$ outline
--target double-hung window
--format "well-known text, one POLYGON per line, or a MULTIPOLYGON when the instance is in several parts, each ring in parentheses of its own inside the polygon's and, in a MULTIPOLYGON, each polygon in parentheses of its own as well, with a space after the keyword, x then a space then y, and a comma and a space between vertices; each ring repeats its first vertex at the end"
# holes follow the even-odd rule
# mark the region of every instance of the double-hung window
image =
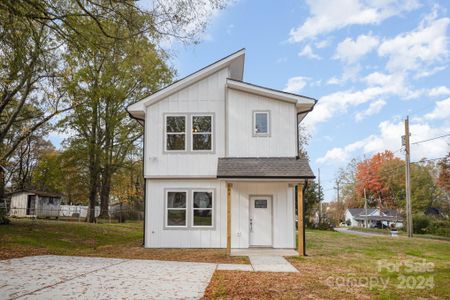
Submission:
POLYGON ((211 115, 193 115, 191 120, 192 128, 192 144, 191 151, 211 151, 213 146, 212 143, 213 120, 211 115))
POLYGON ((165 136, 166 142, 166 151, 186 151, 186 115, 175 115, 171 116, 167 115, 165 119, 166 137, 165 136))
POLYGON ((193 200, 192 210, 192 215, 193 219, 192 224, 193 227, 213 227, 213 191, 195 191, 194 189, 192 198, 193 200))
POLYGON ((214 190, 210 189, 192 189, 180 190, 176 189, 174 190, 167 190, 165 198, 165 228, 182 229, 190 228, 209 229, 214 227, 214 211, 215 207, 214 200, 214 190))
POLYGON ((166 200, 166 227, 187 227, 187 191, 167 191, 166 200))
POLYGON ((270 115, 268 111, 257 111, 253 112, 253 135, 256 136, 269 136, 270 134, 270 115))

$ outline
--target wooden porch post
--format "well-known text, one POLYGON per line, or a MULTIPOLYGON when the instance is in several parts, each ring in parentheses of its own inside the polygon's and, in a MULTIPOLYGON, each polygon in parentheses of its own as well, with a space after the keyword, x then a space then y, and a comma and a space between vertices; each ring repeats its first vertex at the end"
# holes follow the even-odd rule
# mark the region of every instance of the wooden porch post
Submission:
POLYGON ((304 256, 304 230, 303 209, 303 187, 302 183, 298 183, 297 186, 297 203, 298 208, 297 212, 298 224, 297 233, 298 245, 297 249, 299 254, 299 256, 304 256))
POLYGON ((231 253, 231 199, 232 185, 231 183, 227 183, 227 240, 226 251, 227 255, 230 255, 231 253))

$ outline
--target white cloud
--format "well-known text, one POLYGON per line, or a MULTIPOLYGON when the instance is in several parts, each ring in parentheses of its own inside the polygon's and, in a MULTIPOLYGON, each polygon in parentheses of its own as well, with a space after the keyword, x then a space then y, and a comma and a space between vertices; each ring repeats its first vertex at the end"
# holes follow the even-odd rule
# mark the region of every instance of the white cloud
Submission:
POLYGON ((313 131, 316 124, 324 122, 330 119, 337 113, 346 113, 350 107, 355 107, 379 98, 394 95, 398 95, 405 99, 418 97, 423 92, 420 90, 413 90, 408 87, 405 82, 404 75, 399 73, 395 74, 386 74, 378 72, 370 73, 366 78, 362 79, 367 82, 368 87, 359 91, 347 90, 335 92, 321 97, 314 109, 306 118, 304 123, 308 128, 309 130, 313 131))
POLYGON ((447 50, 448 39, 446 34, 450 19, 448 18, 435 19, 434 14, 425 18, 416 29, 410 32, 400 34, 394 38, 384 41, 380 46, 378 50, 378 54, 383 57, 387 57, 388 61, 386 66, 388 70, 392 72, 397 71, 419 70, 421 72, 432 64, 441 62, 448 57, 448 48, 447 50))
POLYGON ((437 73, 446 69, 448 67, 446 66, 438 66, 431 69, 429 69, 419 70, 415 76, 413 77, 416 79, 427 77, 429 77, 437 73))
POLYGON ((442 119, 446 119, 450 118, 450 97, 446 99, 441 101, 437 101, 434 109, 432 112, 425 115, 425 119, 431 120, 442 119))
POLYGON ((365 55, 377 47, 379 43, 379 38, 374 36, 370 35, 360 35, 354 40, 347 38, 338 44, 334 58, 345 62, 350 64, 358 61, 361 57, 365 55))
MULTIPOLYGON (((378 125, 379 133, 360 140, 343 147, 336 147, 328 150, 324 156, 317 159, 317 163, 322 164, 335 164, 349 161, 353 157, 363 154, 371 155, 386 150, 392 150, 397 156, 402 154, 396 151, 401 148, 401 136, 404 135, 404 125, 403 121, 396 122, 384 121, 378 125)), ((423 158, 432 158, 441 157, 448 153, 448 145, 445 139, 440 139, 427 143, 415 144, 411 145, 411 157, 413 161, 417 161, 423 158)), ((428 123, 420 122, 410 124, 411 140, 412 142, 431 138, 445 134, 450 133, 450 128, 446 127, 431 127, 428 123)))
POLYGON ((353 65, 351 66, 346 66, 344 67, 344 71, 342 74, 340 78, 334 76, 327 81, 327 84, 334 85, 340 85, 345 83, 350 80, 356 80, 358 76, 357 76, 361 70, 361 66, 359 65, 353 65))
POLYGON ((302 57, 303 56, 313 59, 320 59, 322 58, 318 55, 314 53, 313 49, 310 44, 308 44, 297 54, 302 57))
POLYGON ((358 122, 362 121, 365 118, 369 116, 374 115, 380 112, 382 108, 386 105, 386 101, 385 101, 381 99, 370 103, 369 107, 365 110, 358 112, 355 116, 355 120, 358 122))
POLYGON ((335 31, 351 25, 378 24, 384 20, 395 15, 399 15, 403 12, 410 11, 419 7, 418 1, 414 0, 402 0, 398 1, 390 0, 371 1, 367 0, 343 0, 339 1, 319 0, 306 0, 310 10, 310 15, 303 24, 295 28, 291 29, 290 34, 289 41, 293 43, 297 42, 301 42, 306 39, 314 37, 324 33, 335 31))
POLYGON ((323 40, 315 43, 316 48, 320 49, 328 47, 330 44, 330 40, 323 40))
POLYGON ((450 95, 450 89, 445 86, 439 86, 441 87, 436 87, 429 90, 429 95, 432 96, 443 96, 450 95))
POLYGON ((298 77, 293 77, 289 79, 283 91, 293 93, 299 93, 307 83, 307 82, 309 79, 308 77, 296 76, 298 77))

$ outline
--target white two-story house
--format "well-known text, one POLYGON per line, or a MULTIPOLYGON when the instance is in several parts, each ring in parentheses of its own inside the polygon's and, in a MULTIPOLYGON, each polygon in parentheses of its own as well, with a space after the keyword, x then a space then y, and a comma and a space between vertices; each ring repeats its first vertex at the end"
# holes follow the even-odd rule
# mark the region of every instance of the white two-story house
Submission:
POLYGON ((298 125, 317 103, 314 99, 259 86, 243 81, 245 50, 240 50, 168 86, 128 107, 129 114, 145 126, 144 148, 145 204, 145 226, 144 246, 152 248, 221 248, 234 249, 254 247, 291 248, 296 248, 296 185, 304 186, 306 180, 315 178, 306 159, 298 159, 298 125))

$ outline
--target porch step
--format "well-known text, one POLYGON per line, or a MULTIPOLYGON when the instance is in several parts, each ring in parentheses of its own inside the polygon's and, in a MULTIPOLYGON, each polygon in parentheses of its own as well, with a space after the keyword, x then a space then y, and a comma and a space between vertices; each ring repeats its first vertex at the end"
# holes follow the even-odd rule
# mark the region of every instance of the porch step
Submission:
POLYGON ((284 257, 280 256, 264 256, 260 255, 258 256, 249 256, 250 261, 254 270, 261 272, 298 272, 298 270, 287 261, 284 257))

